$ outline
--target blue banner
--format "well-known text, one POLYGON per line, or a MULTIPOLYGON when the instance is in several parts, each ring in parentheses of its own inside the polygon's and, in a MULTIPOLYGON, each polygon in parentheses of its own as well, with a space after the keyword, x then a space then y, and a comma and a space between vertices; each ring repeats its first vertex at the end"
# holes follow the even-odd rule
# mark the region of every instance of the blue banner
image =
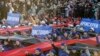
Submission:
POLYGON ((32 28, 32 35, 34 36, 35 35, 44 36, 52 32, 52 27, 50 26, 36 26, 32 28))
POLYGON ((20 13, 8 13, 7 18, 7 24, 12 26, 17 25, 19 24, 21 15, 20 13))
POLYGON ((83 25, 84 30, 87 31, 88 31, 92 28, 94 28, 94 30, 96 33, 100 33, 100 21, 99 20, 91 19, 83 18, 80 24, 82 27, 83 25))

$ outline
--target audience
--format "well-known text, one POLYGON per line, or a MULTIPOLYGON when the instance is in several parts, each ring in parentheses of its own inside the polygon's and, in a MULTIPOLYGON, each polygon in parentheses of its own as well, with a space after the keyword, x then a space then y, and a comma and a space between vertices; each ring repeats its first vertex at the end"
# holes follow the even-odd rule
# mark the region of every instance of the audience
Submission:
POLYGON ((87 46, 82 49, 75 48, 71 48, 71 49, 68 47, 69 46, 64 43, 63 44, 62 42, 60 47, 55 46, 55 45, 52 41, 51 43, 51 47, 52 45, 53 49, 45 52, 42 52, 42 50, 40 48, 36 49, 34 54, 30 53, 26 53, 26 56, 35 56, 33 55, 38 56, 96 56, 94 55, 98 56, 99 54, 99 52, 98 51, 94 51, 90 50, 87 46))
MULTIPOLYGON (((51 44, 51 45, 53 48, 52 50, 48 51, 46 51, 47 53, 42 52, 41 48, 37 48, 35 51, 35 53, 32 53, 26 52, 26 56, 91 56, 92 54, 89 49, 89 47, 85 47, 85 49, 76 50, 78 49, 76 47, 75 49, 73 48, 69 49, 67 45, 64 43, 62 43, 60 47, 55 46, 54 42, 66 40, 77 39, 86 39, 90 37, 91 37, 91 33, 95 33, 94 30, 91 29, 88 33, 83 31, 85 30, 80 26, 78 26, 81 20, 80 18, 96 18, 98 20, 100 17, 100 13, 98 2, 94 2, 90 0, 58 0, 35 0, 13 0, 8 1, 4 0, 0 0, 0 19, 2 19, 0 23, 0 28, 2 29, 6 29, 17 28, 21 26, 25 26, 30 27, 35 26, 48 25, 53 27, 52 33, 51 33, 47 35, 43 38, 41 39, 41 37, 36 35, 34 36, 33 37, 37 39, 42 40, 44 42, 54 41, 51 44), (21 13, 22 18, 20 24, 15 26, 13 26, 7 25, 7 14, 10 13, 15 13, 17 12, 21 13), (76 28, 79 27, 78 29, 76 28)), ((2 40, 0 43, 0 52, 8 51, 13 49, 25 47, 24 46, 19 40, 14 41, 9 39, 5 40, 2 40)), ((8 31, 5 35, 5 36, 20 35, 27 36, 31 36, 31 30, 29 30, 27 31, 19 32, 21 31, 13 32, 12 33, 8 31)), ((95 51, 94 52, 92 51, 93 52, 93 56, 99 56, 99 52, 95 51)))

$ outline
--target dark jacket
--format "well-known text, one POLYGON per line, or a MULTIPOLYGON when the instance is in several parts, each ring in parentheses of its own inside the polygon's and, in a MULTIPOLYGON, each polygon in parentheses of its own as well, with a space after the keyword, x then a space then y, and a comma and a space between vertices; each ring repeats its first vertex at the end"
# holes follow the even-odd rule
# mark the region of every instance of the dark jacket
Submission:
POLYGON ((56 47, 53 43, 52 46, 55 51, 56 56, 69 56, 69 54, 65 52, 65 51, 60 48, 56 47))
POLYGON ((35 54, 32 56, 46 56, 43 54, 35 55, 35 54))

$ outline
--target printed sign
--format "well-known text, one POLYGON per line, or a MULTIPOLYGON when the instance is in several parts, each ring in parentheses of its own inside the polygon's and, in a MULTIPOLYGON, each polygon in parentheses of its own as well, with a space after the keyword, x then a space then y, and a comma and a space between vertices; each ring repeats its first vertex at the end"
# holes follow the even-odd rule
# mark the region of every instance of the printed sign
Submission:
POLYGON ((100 21, 92 19, 83 18, 80 24, 82 27, 83 25, 84 30, 87 31, 88 31, 92 28, 94 28, 94 30, 96 33, 100 33, 100 21))
POLYGON ((12 26, 17 25, 20 23, 20 19, 21 15, 20 13, 8 13, 7 20, 7 24, 12 26))
POLYGON ((36 26, 34 27, 33 27, 32 31, 32 35, 35 35, 44 36, 52 32, 52 27, 50 26, 36 26))

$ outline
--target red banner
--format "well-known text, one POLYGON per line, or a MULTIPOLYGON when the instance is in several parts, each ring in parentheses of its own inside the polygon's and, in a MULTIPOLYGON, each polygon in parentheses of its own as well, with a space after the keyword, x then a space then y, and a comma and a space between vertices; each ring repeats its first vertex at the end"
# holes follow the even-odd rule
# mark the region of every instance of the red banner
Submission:
MULTIPOLYGON (((35 53, 34 52, 36 48, 41 48, 43 50, 41 51, 46 51, 52 49, 51 44, 48 42, 42 42, 44 43, 40 43, 36 44, 26 47, 13 50, 9 51, 3 52, 0 53, 0 56, 25 56, 25 52, 27 51, 31 53, 35 53)), ((79 43, 83 43, 95 46, 96 44, 97 46, 96 39, 95 38, 91 38, 91 39, 77 40, 79 39, 75 40, 70 40, 62 41, 54 43, 56 46, 60 46, 62 42, 64 42, 69 45, 72 44, 79 43)))

